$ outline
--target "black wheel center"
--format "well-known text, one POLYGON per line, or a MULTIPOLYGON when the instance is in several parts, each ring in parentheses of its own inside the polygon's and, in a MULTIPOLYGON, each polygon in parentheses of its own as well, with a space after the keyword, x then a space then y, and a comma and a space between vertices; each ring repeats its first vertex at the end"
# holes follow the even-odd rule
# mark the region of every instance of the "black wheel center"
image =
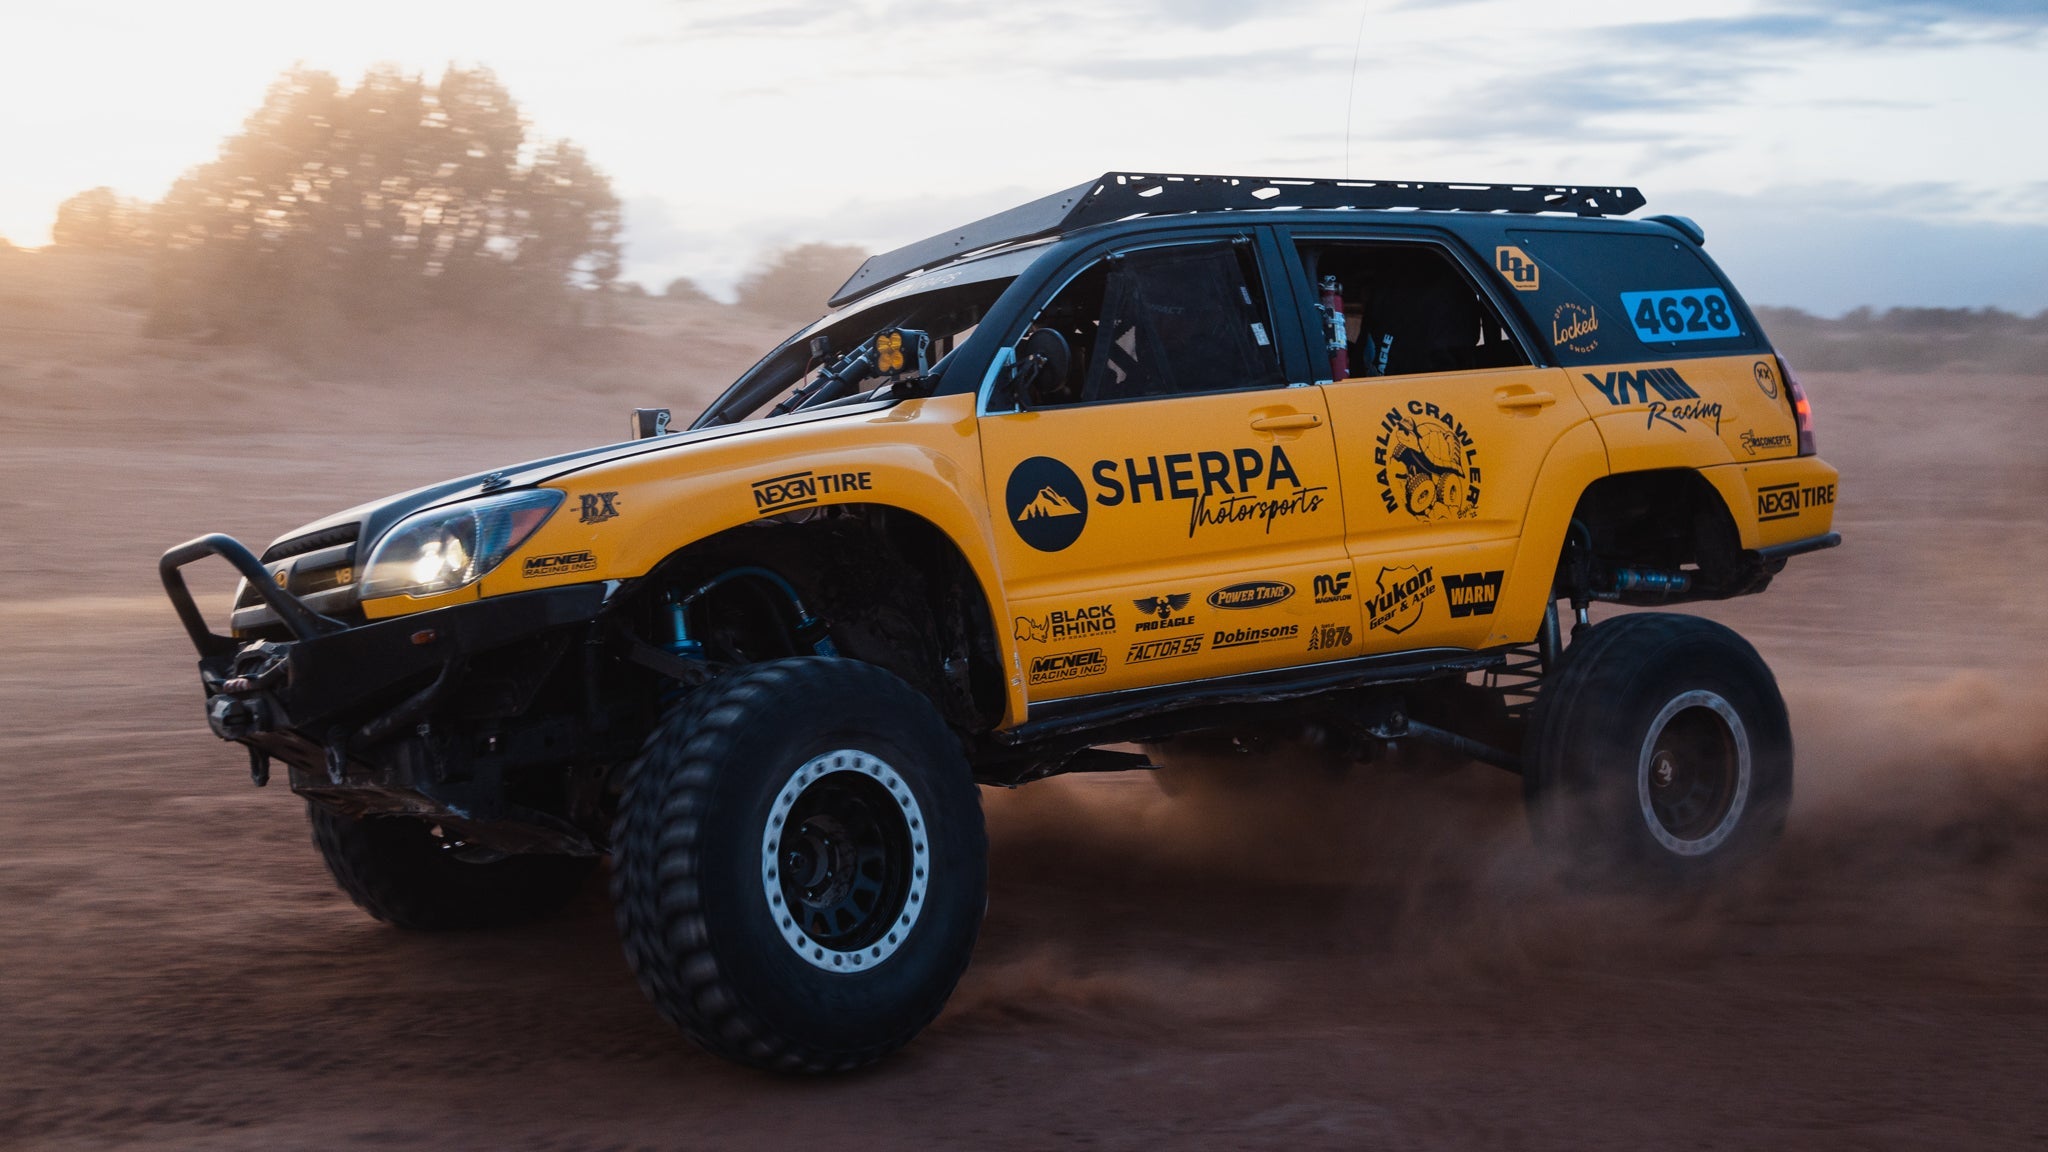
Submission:
POLYGON ((781 864, 778 880, 787 908, 796 916, 804 934, 818 945, 840 952, 861 949, 882 935, 901 912, 909 886, 911 840, 899 807, 879 782, 862 773, 841 771, 821 776, 798 796, 785 823, 778 853, 781 864))
POLYGON ((1683 840, 1697 840, 1713 832, 1728 815, 1740 787, 1739 755, 1734 736, 1723 717, 1709 707, 1687 707, 1670 718, 1657 738, 1648 767, 1649 801, 1654 816, 1671 835, 1683 840))

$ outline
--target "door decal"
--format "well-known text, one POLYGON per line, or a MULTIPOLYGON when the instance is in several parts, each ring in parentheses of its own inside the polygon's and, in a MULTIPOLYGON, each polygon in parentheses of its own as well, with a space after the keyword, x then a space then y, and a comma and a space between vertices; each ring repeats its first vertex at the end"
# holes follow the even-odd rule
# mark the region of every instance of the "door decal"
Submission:
POLYGON ((1072 545, 1081 535, 1087 520, 1088 499, 1079 476, 1069 467, 1056 459, 1036 455, 1021 461, 1011 473, 1006 492, 1009 518, 1019 537, 1032 548, 1045 552, 1059 552, 1072 545))

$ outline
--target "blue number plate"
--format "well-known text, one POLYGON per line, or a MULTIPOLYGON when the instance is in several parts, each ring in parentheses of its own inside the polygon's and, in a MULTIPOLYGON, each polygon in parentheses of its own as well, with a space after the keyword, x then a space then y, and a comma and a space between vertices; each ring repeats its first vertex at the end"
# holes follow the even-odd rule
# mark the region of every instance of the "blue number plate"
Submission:
POLYGON ((1743 334, 1722 289, 1716 287, 1673 290, 1626 292, 1620 294, 1624 315, 1630 318, 1639 341, 1645 343, 1724 338, 1743 334))

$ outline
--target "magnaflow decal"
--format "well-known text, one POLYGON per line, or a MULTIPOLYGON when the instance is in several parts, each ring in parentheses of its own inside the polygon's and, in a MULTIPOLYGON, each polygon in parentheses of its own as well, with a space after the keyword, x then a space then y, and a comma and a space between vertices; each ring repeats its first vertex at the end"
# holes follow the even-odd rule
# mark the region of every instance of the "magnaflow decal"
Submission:
POLYGON ((605 492, 579 494, 579 523, 592 524, 605 522, 619 515, 616 504, 617 490, 605 492))
POLYGON ((1491 572, 1445 575, 1442 580, 1447 606, 1452 617, 1464 617, 1493 614, 1497 603, 1504 571, 1497 570, 1491 572))
POLYGON ((1140 641, 1130 646, 1125 662, 1129 664, 1194 655, 1201 652, 1204 638, 1200 633, 1168 638, 1140 641))
POLYGON ((1059 552, 1076 542, 1085 527, 1088 511, 1087 495, 1077 474, 1063 462, 1042 455, 1021 461, 1013 470, 1005 487, 1008 516, 1019 537, 1032 548, 1047 552, 1059 552))
POLYGON ((1313 588, 1314 601, 1318 604, 1348 602, 1353 598, 1350 588, 1353 573, 1347 571, 1327 574, 1318 574, 1314 577, 1313 588))
POLYGON ((1376 477, 1388 512, 1403 510, 1419 520, 1440 520, 1476 517, 1481 477, 1474 440, 1453 415, 1431 402, 1410 399, 1403 407, 1390 408, 1384 417, 1374 447, 1376 477))
POLYGON ((765 514, 816 504, 821 496, 872 490, 871 473, 866 471, 821 473, 807 470, 754 482, 750 487, 757 512, 765 514))
POLYGON ((1190 502, 1188 537, 1200 529, 1259 522, 1269 534, 1276 520, 1299 514, 1314 513, 1324 507, 1326 486, 1305 486, 1283 448, 1277 444, 1264 448, 1240 447, 1228 451, 1214 450, 1099 461, 1092 466, 1092 477, 1098 489, 1094 503, 1106 508, 1170 500, 1190 502))
POLYGON ((1192 599, 1192 593, 1179 593, 1134 599, 1133 604, 1143 618, 1133 624, 1133 632, 1142 632, 1185 627, 1191 625, 1194 619, 1193 614, 1181 615, 1182 611, 1188 606, 1192 599))
POLYGON ((1537 291, 1540 286, 1540 272, 1537 263, 1517 246, 1498 246, 1495 253, 1495 268, 1518 291, 1537 291))
POLYGON ((1757 512, 1759 521, 1773 521, 1796 517, 1803 511, 1817 507, 1832 506, 1835 502, 1835 484, 1801 486, 1795 482, 1761 487, 1757 492, 1757 512))
POLYGON ((1376 579, 1377 593, 1370 597, 1366 606, 1369 629, 1381 629, 1398 634, 1406 631, 1421 619, 1426 602, 1437 589, 1433 581, 1433 567, 1405 566, 1383 567, 1376 579))
POLYGON ((1626 292, 1619 294, 1624 314, 1629 317, 1639 340, 1646 343, 1732 337, 1742 334, 1723 291, 1717 287, 1704 288, 1626 292))
POLYGON ((1583 354, 1595 351, 1598 346, 1598 312, 1593 306, 1567 302, 1558 305, 1554 310, 1552 321, 1552 346, 1583 354))
POLYGON ((1218 609, 1249 609, 1263 607, 1283 602, 1293 595, 1294 589, 1291 585, 1278 581, 1263 580, 1238 583, 1215 591, 1207 597, 1208 605, 1218 609))
POLYGON ((1034 685, 1053 683, 1103 675, 1107 670, 1107 663, 1101 649, 1086 649, 1077 651, 1032 657, 1029 667, 1029 682, 1034 685))
POLYGON ((1113 606, 1103 603, 1076 610, 1055 610, 1042 617, 1016 617, 1014 635, 1019 641, 1054 642, 1072 638, 1114 633, 1117 629, 1113 606))

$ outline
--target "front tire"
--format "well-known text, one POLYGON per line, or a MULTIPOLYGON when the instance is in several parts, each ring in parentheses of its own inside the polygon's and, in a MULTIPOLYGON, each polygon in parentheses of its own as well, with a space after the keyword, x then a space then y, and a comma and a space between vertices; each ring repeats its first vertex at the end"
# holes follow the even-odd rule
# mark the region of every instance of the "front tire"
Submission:
POLYGON ((428 822, 404 816, 353 817, 310 802, 307 810, 315 843, 338 886, 372 917, 406 930, 437 931, 501 928, 533 920, 554 912, 572 900, 596 864, 596 858, 535 854, 483 857, 458 842, 435 836, 428 822))
POLYGON ((1792 791, 1793 747, 1787 712, 1774 678, 1754 648, 1732 630, 1710 620, 1664 613, 1637 613, 1605 621, 1573 644, 1558 676, 1545 684, 1532 716, 1526 753, 1525 793, 1537 843, 1580 877, 1628 882, 1697 881, 1725 873, 1763 854, 1781 834, 1792 791))
POLYGON ((703 1047, 744 1065, 813 1074, 857 1068, 900 1047, 937 1016, 968 963, 986 900, 986 840, 977 790, 958 741, 926 698, 881 668, 850 660, 808 657, 751 665, 700 689, 665 716, 630 771, 613 836, 615 910, 628 963, 656 1009, 703 1047))

